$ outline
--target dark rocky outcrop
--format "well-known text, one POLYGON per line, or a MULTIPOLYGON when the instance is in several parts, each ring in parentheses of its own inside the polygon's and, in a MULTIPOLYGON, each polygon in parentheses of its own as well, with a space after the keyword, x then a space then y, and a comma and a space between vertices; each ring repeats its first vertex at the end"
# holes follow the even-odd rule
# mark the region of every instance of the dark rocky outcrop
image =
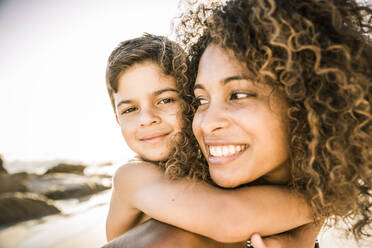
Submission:
POLYGON ((3 160, 1 154, 0 156, 0 174, 8 174, 7 170, 4 168, 4 165, 3 160))
POLYGON ((44 197, 36 194, 24 193, 16 192, 18 193, 8 193, 0 195, 0 225, 8 224, 16 222, 30 219, 44 216, 54 214, 60 213, 60 210, 51 204, 51 201, 44 197))
POLYGON ((17 192, 26 192, 27 190, 26 186, 25 184, 27 180, 33 179, 38 177, 38 176, 34 174, 29 174, 24 172, 20 172, 22 173, 8 174, 0 173, 0 193, 17 192))
POLYGON ((4 193, 19 192, 30 192, 43 195, 51 199, 59 199, 76 198, 92 194, 111 188, 111 178, 103 178, 100 176, 87 176, 65 173, 56 173, 44 175, 39 175, 22 172, 23 173, 7 174, 0 174, 0 194, 4 193))
POLYGON ((101 163, 96 166, 101 167, 112 166, 113 164, 113 163, 109 161, 107 162, 101 163))
POLYGON ((45 174, 56 173, 65 173, 80 174, 84 174, 84 171, 86 167, 85 165, 81 165, 64 163, 61 163, 56 166, 49 169, 45 172, 45 174))
POLYGON ((58 173, 53 174, 45 175, 39 178, 32 180, 27 181, 26 186, 28 191, 44 195, 51 199, 58 199, 77 198, 88 195, 92 194, 111 188, 111 180, 99 178, 100 177, 90 177, 70 174, 58 173))
POLYGON ((40 217, 61 212, 53 204, 53 200, 60 199, 79 198, 94 194, 107 189, 111 188, 111 176, 101 175, 93 168, 91 175, 84 175, 85 165, 77 165, 65 163, 61 163, 50 169, 43 175, 29 173, 25 172, 10 174, 2 167, 2 159, 0 162, 0 225, 12 224, 16 222, 40 217))

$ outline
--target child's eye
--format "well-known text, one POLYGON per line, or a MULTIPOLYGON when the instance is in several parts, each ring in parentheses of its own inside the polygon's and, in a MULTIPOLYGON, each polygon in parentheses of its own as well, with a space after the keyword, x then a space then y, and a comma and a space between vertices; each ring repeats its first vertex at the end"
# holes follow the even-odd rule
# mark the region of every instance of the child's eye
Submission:
POLYGON ((131 107, 129 108, 128 108, 121 112, 122 116, 124 114, 127 114, 137 110, 137 108, 135 107, 131 107))
POLYGON ((165 99, 161 99, 158 103, 159 104, 166 104, 171 103, 176 101, 176 99, 172 98, 163 98, 165 99))
POLYGON ((196 100, 198 106, 199 106, 203 105, 208 104, 208 100, 202 97, 197 97, 196 100))
POLYGON ((250 97, 256 97, 257 95, 256 93, 250 92, 233 92, 230 96, 230 100, 235 100, 244 99, 250 97))

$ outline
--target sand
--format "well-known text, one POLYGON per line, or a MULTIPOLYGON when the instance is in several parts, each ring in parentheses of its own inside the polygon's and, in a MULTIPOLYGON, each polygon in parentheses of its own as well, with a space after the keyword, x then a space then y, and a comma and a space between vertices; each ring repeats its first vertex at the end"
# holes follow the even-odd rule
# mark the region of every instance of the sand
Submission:
POLYGON ((85 248, 100 247, 106 242, 105 233, 105 219, 107 214, 108 206, 105 205, 92 208, 81 213, 68 216, 53 216, 47 217, 37 220, 26 221, 10 227, 4 230, 0 231, 0 248, 61 248, 74 247, 85 248))

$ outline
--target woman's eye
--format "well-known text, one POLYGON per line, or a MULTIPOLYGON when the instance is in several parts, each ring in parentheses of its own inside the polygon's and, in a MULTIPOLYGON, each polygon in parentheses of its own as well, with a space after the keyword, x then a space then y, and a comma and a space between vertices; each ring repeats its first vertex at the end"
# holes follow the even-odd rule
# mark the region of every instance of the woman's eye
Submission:
POLYGON ((204 98, 198 97, 197 96, 196 101, 198 106, 199 106, 203 105, 208 104, 208 100, 204 98))
POLYGON ((254 93, 240 92, 235 92, 231 94, 230 99, 231 100, 235 100, 244 99, 250 97, 255 97, 258 95, 254 93))
POLYGON ((137 110, 137 108, 135 107, 131 107, 127 109, 126 109, 120 113, 123 115, 124 114, 127 114, 137 110))
POLYGON ((177 101, 173 98, 163 98, 165 99, 161 99, 158 103, 159 104, 166 104, 171 103, 177 101))

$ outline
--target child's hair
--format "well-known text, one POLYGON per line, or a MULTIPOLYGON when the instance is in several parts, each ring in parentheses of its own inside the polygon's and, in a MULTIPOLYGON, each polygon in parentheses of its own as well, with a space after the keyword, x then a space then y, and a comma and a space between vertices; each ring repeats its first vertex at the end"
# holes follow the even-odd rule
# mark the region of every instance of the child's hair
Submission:
POLYGON ((182 49, 175 43, 162 36, 157 36, 145 33, 143 36, 121 42, 112 52, 109 57, 106 69, 106 83, 108 91, 114 111, 115 111, 114 93, 117 93, 118 89, 118 81, 120 76, 128 69, 137 64, 147 61, 153 62, 159 66, 164 74, 174 76, 174 65, 173 63, 177 61, 175 58, 182 49))
MULTIPOLYGON (((186 57, 183 49, 176 43, 163 36, 152 35, 147 33, 140 37, 128 40, 122 42, 114 49, 109 57, 106 70, 106 84, 113 108, 116 114, 114 95, 118 90, 118 81, 120 76, 128 69, 137 64, 147 61, 153 62, 159 66, 164 74, 174 77, 176 81, 176 86, 180 96, 182 116, 186 116, 182 121, 184 127, 191 127, 192 123, 193 110, 187 102, 190 102, 192 98, 182 86, 186 84, 187 79, 186 74, 187 67, 186 62, 186 57)), ((181 132, 175 140, 174 144, 169 144, 171 151, 169 158, 163 161, 159 161, 159 167, 163 169, 168 177, 173 179, 186 176, 202 178, 206 173, 206 167, 199 163, 189 166, 182 162, 189 158, 196 161, 195 157, 201 157, 201 154, 195 153, 194 149, 189 153, 183 152, 184 147, 189 147, 190 134, 193 138, 192 132, 181 132)))
POLYGON ((288 116, 290 123, 291 172, 290 187, 304 196, 312 207, 315 219, 327 218, 336 222, 341 219, 348 223, 356 239, 371 236, 370 228, 372 221, 372 139, 371 98, 372 90, 372 48, 371 44, 372 10, 370 6, 360 4, 352 0, 235 0, 222 4, 214 3, 210 6, 193 2, 191 6, 180 18, 176 31, 182 44, 189 54, 190 61, 188 68, 189 80, 183 88, 191 90, 197 74, 200 58, 207 46, 212 43, 232 51, 256 78, 256 82, 269 84, 286 98, 289 106, 288 116))

